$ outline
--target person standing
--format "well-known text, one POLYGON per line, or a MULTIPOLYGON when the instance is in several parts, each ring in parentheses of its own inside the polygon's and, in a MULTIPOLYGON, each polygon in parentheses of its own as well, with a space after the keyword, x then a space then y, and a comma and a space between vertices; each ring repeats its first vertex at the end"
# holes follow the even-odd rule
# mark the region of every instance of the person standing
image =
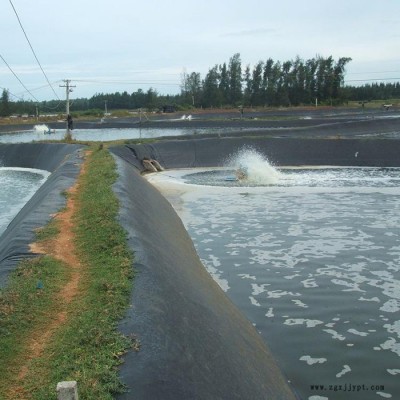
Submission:
POLYGON ((71 115, 69 113, 67 116, 67 126, 68 130, 73 130, 73 120, 71 115))

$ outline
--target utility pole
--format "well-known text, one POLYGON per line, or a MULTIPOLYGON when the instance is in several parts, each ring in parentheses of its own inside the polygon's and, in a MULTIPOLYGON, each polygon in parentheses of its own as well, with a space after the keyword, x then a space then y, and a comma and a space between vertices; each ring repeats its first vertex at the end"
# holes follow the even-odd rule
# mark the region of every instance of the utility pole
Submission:
MULTIPOLYGON (((73 91, 71 88, 76 87, 75 85, 70 85, 70 83, 71 81, 67 79, 68 80, 63 80, 65 83, 65 85, 60 85, 60 87, 65 87, 66 89, 66 110, 67 120, 70 113, 69 94, 69 93, 73 91)), ((68 125, 68 120, 67 123, 67 134, 69 130, 68 125)))

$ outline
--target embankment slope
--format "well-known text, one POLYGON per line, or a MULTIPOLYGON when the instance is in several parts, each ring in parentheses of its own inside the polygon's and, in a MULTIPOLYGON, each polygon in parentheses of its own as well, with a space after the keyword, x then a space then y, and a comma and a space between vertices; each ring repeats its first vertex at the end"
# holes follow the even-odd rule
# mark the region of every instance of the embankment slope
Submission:
POLYGON ((135 252, 135 286, 131 299, 132 305, 120 328, 125 335, 133 334, 141 343, 140 351, 127 353, 120 374, 132 392, 117 397, 124 400, 134 395, 137 399, 290 399, 295 397, 267 347, 251 324, 240 313, 206 272, 199 259, 185 229, 173 209, 160 193, 140 176, 143 169, 141 161, 144 157, 157 159, 165 168, 182 168, 222 166, 229 156, 244 147, 251 147, 263 152, 274 164, 281 165, 400 166, 400 141, 363 139, 285 139, 258 137, 216 137, 184 140, 163 140, 150 144, 120 146, 110 149, 116 156, 120 178, 114 189, 122 204, 120 219, 128 233, 130 246, 135 252))
POLYGON ((34 229, 43 226, 50 220, 51 216, 65 205, 66 199, 63 192, 73 185, 78 174, 81 161, 80 153, 83 147, 79 145, 57 144, 0 144, 0 166, 5 167, 16 167, 42 169, 52 173, 42 186, 26 204, 9 225, 0 238, 0 287, 5 287, 9 274, 23 258, 35 256, 29 250, 29 245, 34 239, 34 229))

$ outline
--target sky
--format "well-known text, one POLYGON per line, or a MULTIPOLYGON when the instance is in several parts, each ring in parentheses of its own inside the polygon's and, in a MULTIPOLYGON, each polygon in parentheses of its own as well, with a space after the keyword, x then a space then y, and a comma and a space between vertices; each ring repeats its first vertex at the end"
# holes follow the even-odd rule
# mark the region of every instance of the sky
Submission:
POLYGON ((200 72, 202 80, 211 67, 228 62, 235 53, 240 53, 243 69, 270 58, 283 62, 299 57, 305 60, 318 56, 348 57, 353 59, 346 67, 345 83, 353 85, 376 82, 400 81, 400 0, 394 0, 274 0, 196 0, 143 1, 127 0, 71 0, 62 2, 58 0, 0 0, 0 90, 8 89, 13 100, 20 99, 39 101, 66 98, 66 89, 61 86, 67 78, 72 86, 71 98, 89 98, 97 93, 134 92, 140 88, 146 91, 151 87, 161 94, 179 94, 183 73, 200 72))

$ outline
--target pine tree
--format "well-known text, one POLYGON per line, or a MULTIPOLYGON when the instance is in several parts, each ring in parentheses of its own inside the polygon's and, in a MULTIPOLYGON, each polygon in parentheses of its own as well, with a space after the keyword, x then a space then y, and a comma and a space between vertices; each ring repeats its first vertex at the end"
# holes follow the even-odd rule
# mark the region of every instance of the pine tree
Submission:
POLYGON ((4 89, 3 90, 1 99, 0 110, 0 116, 5 117, 9 116, 11 114, 10 109, 9 98, 9 94, 8 90, 4 89))
POLYGON ((236 52, 231 58, 229 64, 228 74, 229 80, 229 100, 231 105, 238 105, 242 100, 242 74, 240 54, 236 52))

